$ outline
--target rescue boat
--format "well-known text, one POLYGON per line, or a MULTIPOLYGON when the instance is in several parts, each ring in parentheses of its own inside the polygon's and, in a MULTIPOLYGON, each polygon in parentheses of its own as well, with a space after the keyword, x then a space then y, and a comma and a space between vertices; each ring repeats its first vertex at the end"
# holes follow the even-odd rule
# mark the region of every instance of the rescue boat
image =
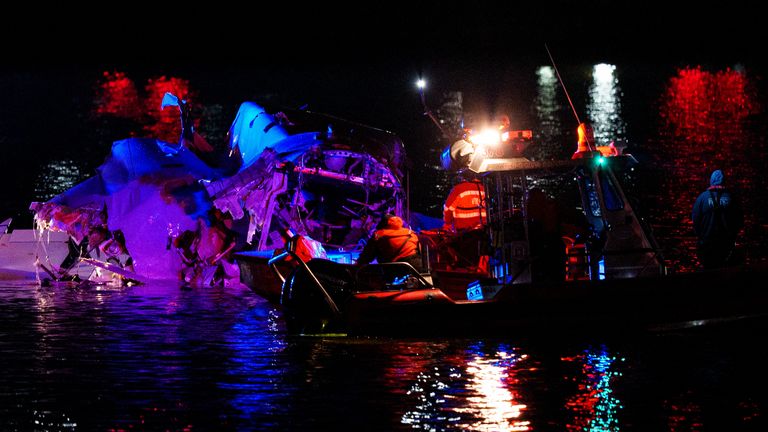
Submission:
MULTIPOLYGON (((423 261, 431 263, 427 272, 421 273, 407 263, 371 264, 363 267, 321 259, 304 260, 296 251, 302 237, 296 236, 289 240, 283 252, 268 259, 268 265, 283 289, 271 299, 280 302, 289 331, 302 334, 331 333, 362 334, 435 334, 496 333, 554 331, 559 334, 596 331, 607 332, 690 326, 768 316, 768 291, 763 288, 766 266, 668 275, 659 249, 648 226, 637 214, 621 186, 618 172, 638 162, 615 146, 581 145, 569 160, 534 160, 525 155, 533 135, 527 131, 513 131, 494 140, 474 143, 470 136, 453 145, 468 147, 470 152, 446 152, 461 156, 452 161, 477 176, 484 186, 486 222, 478 230, 488 267, 451 268, 440 262, 445 251, 428 247, 437 243, 425 242, 423 261), (534 189, 551 191, 560 188, 573 194, 571 204, 581 220, 558 225, 573 227, 558 233, 562 254, 546 254, 539 243, 543 241, 530 199, 534 189), (730 287, 726 296, 722 290, 725 285, 730 287)), ((466 233, 421 232, 424 237, 459 236, 466 233)), ((249 266, 247 257, 237 254, 241 269, 249 266)))

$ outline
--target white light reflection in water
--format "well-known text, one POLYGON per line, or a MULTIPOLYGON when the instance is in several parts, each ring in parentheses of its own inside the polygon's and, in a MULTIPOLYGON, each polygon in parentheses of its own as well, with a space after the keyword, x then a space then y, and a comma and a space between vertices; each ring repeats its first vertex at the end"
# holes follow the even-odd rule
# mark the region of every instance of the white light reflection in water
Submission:
POLYGON ((537 95, 535 103, 536 114, 539 125, 538 128, 540 147, 540 153, 536 155, 541 158, 548 158, 557 157, 560 152, 560 141, 562 133, 562 127, 560 119, 560 111, 563 107, 558 103, 557 96, 559 85, 554 68, 550 66, 542 66, 536 71, 537 79, 537 95))
POLYGON ((469 388, 477 395, 468 397, 469 407, 456 410, 460 412, 464 412, 474 414, 478 420, 468 424, 461 424, 462 430, 470 430, 485 431, 489 430, 502 431, 527 431, 530 427, 530 421, 519 420, 527 405, 516 402, 516 396, 507 386, 510 370, 519 360, 523 360, 526 356, 517 357, 512 353, 498 352, 495 358, 489 358, 477 357, 467 365, 467 373, 469 380, 469 388))
POLYGON ((35 186, 35 199, 39 201, 46 201, 59 194, 71 188, 86 178, 78 163, 72 160, 59 160, 57 161, 49 161, 40 169, 35 186))
POLYGON ((595 138, 598 145, 607 145, 612 141, 625 140, 626 128, 622 115, 621 96, 621 90, 618 84, 618 80, 615 76, 616 66, 602 63, 594 66, 592 75, 593 82, 589 90, 589 102, 587 108, 589 119, 593 126, 595 138))
POLYGON ((431 374, 420 373, 417 380, 408 393, 419 397, 420 405, 403 416, 402 423, 429 430, 435 430, 435 424, 450 424, 458 430, 471 431, 531 431, 530 421, 521 418, 528 405, 519 402, 519 396, 513 391, 517 384, 516 365, 528 357, 504 350, 500 350, 492 354, 470 353, 471 358, 467 360, 464 373, 457 368, 453 368, 443 377, 437 369, 431 374))

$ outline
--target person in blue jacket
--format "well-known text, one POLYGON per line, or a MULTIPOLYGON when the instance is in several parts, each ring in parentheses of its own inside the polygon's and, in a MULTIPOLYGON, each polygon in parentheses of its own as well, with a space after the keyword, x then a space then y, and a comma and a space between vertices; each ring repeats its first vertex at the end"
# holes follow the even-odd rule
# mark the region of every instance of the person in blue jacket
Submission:
POLYGON ((708 269, 722 267, 733 263, 734 249, 736 238, 743 225, 743 215, 739 200, 724 186, 724 177, 721 170, 715 170, 711 175, 709 188, 699 195, 694 204, 692 214, 693 226, 698 237, 697 248, 698 259, 703 268, 708 269))

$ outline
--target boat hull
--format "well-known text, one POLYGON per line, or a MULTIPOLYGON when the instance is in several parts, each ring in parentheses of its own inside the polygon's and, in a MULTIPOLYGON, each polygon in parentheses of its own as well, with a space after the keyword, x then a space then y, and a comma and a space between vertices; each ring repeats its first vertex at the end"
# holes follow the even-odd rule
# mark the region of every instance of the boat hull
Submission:
POLYGON ((520 336, 545 333, 556 335, 621 334, 636 331, 648 331, 689 327, 760 317, 768 317, 768 289, 764 288, 768 269, 763 266, 756 268, 739 268, 664 276, 600 281, 576 281, 555 285, 516 284, 503 287, 491 300, 454 300, 439 288, 427 287, 411 290, 355 291, 338 302, 340 313, 335 319, 328 314, 322 315, 328 322, 322 327, 334 332, 362 335, 399 335, 403 336, 448 335, 489 335, 520 336))
MULTIPOLYGON (((279 303, 282 289, 282 282, 271 268, 268 263, 273 254, 273 251, 254 251, 250 252, 241 252, 235 254, 236 261, 240 270, 240 281, 247 286, 256 294, 272 303, 279 303)), ((282 272, 282 274, 287 274, 291 271, 293 267, 290 263, 284 261, 277 264, 282 272)))

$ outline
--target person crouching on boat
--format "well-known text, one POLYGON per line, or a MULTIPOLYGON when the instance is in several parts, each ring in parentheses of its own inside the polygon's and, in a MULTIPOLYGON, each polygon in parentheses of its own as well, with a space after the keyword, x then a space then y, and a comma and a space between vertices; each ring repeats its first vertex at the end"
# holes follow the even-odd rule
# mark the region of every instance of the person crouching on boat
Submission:
POLYGON ((698 237, 697 252, 700 263, 704 269, 721 267, 734 262, 733 255, 736 238, 743 225, 743 215, 739 201, 724 187, 724 177, 721 170, 715 170, 711 175, 709 188, 699 195, 693 207, 692 218, 695 231, 698 237))
POLYGON ((367 265, 375 259, 378 263, 405 262, 410 264, 418 271, 422 273, 423 269, 418 236, 410 228, 406 228, 402 219, 396 215, 385 214, 377 226, 376 230, 364 247, 356 263, 360 265, 367 265))

